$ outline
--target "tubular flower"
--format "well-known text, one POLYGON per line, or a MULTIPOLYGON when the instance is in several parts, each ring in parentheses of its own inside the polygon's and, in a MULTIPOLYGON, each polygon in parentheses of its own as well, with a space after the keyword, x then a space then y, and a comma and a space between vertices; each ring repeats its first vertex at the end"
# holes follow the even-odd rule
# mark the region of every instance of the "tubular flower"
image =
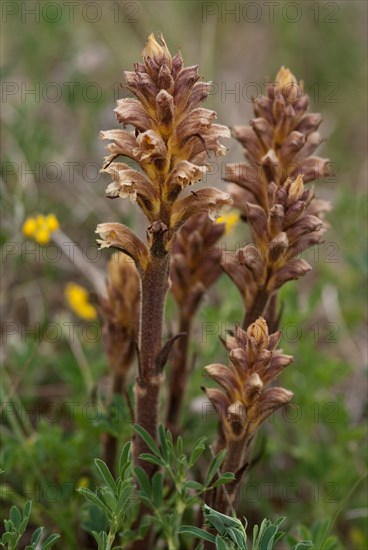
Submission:
POLYGON ((244 329, 260 315, 267 314, 268 304, 274 306, 274 292, 288 280, 299 278, 312 268, 303 260, 296 259, 296 255, 319 242, 328 225, 324 222, 324 213, 329 210, 329 203, 315 199, 313 189, 305 189, 304 184, 328 175, 328 160, 312 155, 322 141, 318 129, 322 119, 321 115, 306 113, 309 99, 303 92, 303 87, 289 70, 282 67, 276 77, 276 82, 267 86, 267 94, 253 101, 255 117, 248 126, 237 126, 232 129, 232 134, 243 146, 248 163, 233 163, 226 166, 225 180, 229 182, 229 189, 235 204, 240 210, 243 218, 250 226, 254 243, 239 251, 236 257, 227 256, 223 263, 223 268, 236 283, 243 297, 247 312, 244 322, 244 329))
POLYGON ((206 374, 218 383, 221 389, 205 388, 205 392, 220 418, 223 443, 227 450, 227 455, 221 471, 232 471, 235 475, 234 487, 228 487, 233 497, 224 499, 223 488, 218 488, 216 495, 216 503, 220 511, 226 509, 228 501, 232 502, 236 495, 235 489, 246 469, 249 461, 250 444, 258 427, 276 410, 290 401, 293 395, 290 391, 280 387, 267 387, 292 360, 291 356, 285 355, 277 347, 281 335, 280 331, 269 335, 267 324, 263 318, 259 318, 244 331, 239 327, 235 330, 235 335, 227 337, 225 345, 229 355, 230 363, 229 367, 219 364, 213 364, 205 367, 206 374))
POLYGON ((115 111, 118 121, 125 126, 133 126, 134 130, 118 129, 101 132, 101 138, 112 141, 107 147, 109 152, 102 170, 110 175, 113 181, 108 186, 106 190, 108 198, 127 197, 138 204, 149 222, 148 239, 151 250, 155 240, 163 255, 170 250, 175 233, 192 214, 202 212, 215 216, 222 206, 231 202, 229 194, 210 188, 205 188, 182 199, 178 198, 182 190, 200 180, 208 169, 208 156, 211 151, 217 156, 223 155, 227 149, 218 140, 222 137, 231 137, 228 128, 215 123, 216 112, 200 107, 210 91, 210 83, 201 82, 197 66, 184 67, 182 58, 179 53, 172 57, 163 38, 158 43, 152 33, 142 53, 144 63, 134 63, 134 71, 125 71, 126 88, 136 97, 119 99, 115 111), (120 155, 129 158, 139 166, 139 171, 121 162, 114 162, 120 155))
POLYGON ((175 300, 186 317, 190 317, 194 315, 204 294, 222 273, 220 265, 221 251, 216 245, 220 238, 225 234, 226 223, 213 223, 206 214, 199 214, 190 218, 182 227, 174 244, 170 270, 171 288, 175 300))
POLYGON ((25 221, 22 228, 23 233, 26 237, 33 238, 37 243, 41 245, 45 245, 49 243, 51 238, 52 233, 59 229, 59 224, 57 219, 54 214, 50 214, 46 216, 42 215, 38 215, 35 217, 28 217, 25 221))
POLYGON ((83 287, 75 283, 68 283, 65 289, 65 294, 69 308, 81 318, 87 321, 91 321, 97 319, 97 312, 95 308, 89 301, 89 294, 87 290, 83 287))
POLYGON ((260 206, 253 203, 247 203, 245 209, 251 230, 253 243, 237 251, 236 255, 232 256, 228 255, 223 261, 223 267, 238 287, 243 297, 246 308, 251 310, 256 293, 264 292, 268 296, 277 290, 287 281, 300 278, 312 268, 305 260, 296 257, 304 250, 319 243, 328 226, 323 220, 323 215, 329 208, 329 204, 325 201, 314 201, 314 193, 312 189, 305 189, 302 176, 298 175, 294 180, 289 178, 282 187, 278 187, 273 181, 268 185, 268 203, 270 207, 267 212, 260 206))
POLYGON ((213 364, 205 367, 206 374, 222 387, 222 391, 210 388, 206 388, 207 395, 220 417, 226 441, 233 439, 243 439, 249 441, 260 424, 265 420, 278 408, 291 400, 293 394, 285 389, 273 387, 267 389, 266 386, 276 378, 284 368, 292 362, 292 357, 284 354, 276 348, 281 336, 280 330, 269 336, 267 324, 263 318, 259 318, 256 322, 249 326, 246 332, 238 326, 234 336, 227 337, 225 345, 229 353, 230 367, 218 364, 213 364))

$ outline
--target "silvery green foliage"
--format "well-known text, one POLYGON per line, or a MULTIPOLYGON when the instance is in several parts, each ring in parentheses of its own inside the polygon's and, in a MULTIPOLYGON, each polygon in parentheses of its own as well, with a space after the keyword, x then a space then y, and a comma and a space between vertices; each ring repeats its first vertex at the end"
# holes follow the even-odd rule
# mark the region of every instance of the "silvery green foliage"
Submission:
MULTIPOLYGON (((19 545, 28 525, 32 507, 32 501, 27 501, 24 506, 22 513, 17 506, 12 506, 10 511, 9 518, 4 520, 4 525, 5 531, 2 536, 0 542, 0 547, 9 550, 15 550, 20 547, 19 545)), ((61 536, 57 534, 52 534, 43 543, 44 527, 38 527, 31 536, 31 544, 22 547, 26 550, 46 550, 51 547, 56 540, 61 536)))

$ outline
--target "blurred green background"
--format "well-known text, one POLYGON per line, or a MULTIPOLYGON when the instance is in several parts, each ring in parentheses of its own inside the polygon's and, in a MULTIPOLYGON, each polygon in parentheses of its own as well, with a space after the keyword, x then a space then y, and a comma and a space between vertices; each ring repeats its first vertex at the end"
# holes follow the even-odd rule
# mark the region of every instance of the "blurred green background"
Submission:
MULTIPOLYGON (((77 484, 90 483, 93 458, 101 453, 100 436, 107 424, 103 414, 86 414, 87 392, 107 375, 101 338, 88 337, 82 323, 68 311, 62 291, 69 280, 89 286, 68 260, 49 255, 22 236, 22 225, 27 215, 56 213, 63 231, 103 269, 110 252, 95 255, 95 226, 102 221, 122 221, 145 233, 141 218, 129 201, 107 201, 104 196, 106 180, 98 171, 104 155, 104 145, 98 138, 98 130, 117 127, 113 110, 116 99, 126 94, 120 86, 123 70, 131 70, 150 32, 163 33, 172 54, 180 47, 186 65, 199 63, 202 77, 215 83, 206 106, 217 110, 220 124, 247 124, 252 114, 251 96, 260 94, 266 82, 274 78, 281 64, 290 68, 311 96, 311 110, 323 113, 322 135, 326 138, 321 154, 333 161, 334 174, 316 185, 317 194, 333 203, 326 243, 307 255, 315 270, 299 283, 287 285, 282 294, 284 306, 284 351, 295 355, 295 364, 282 375, 282 384, 295 393, 295 405, 270 421, 256 442, 255 456, 261 458, 251 470, 241 497, 240 510, 252 524, 265 516, 286 515, 290 528, 331 516, 345 549, 367 549, 366 451, 367 377, 365 348, 367 251, 366 246, 366 38, 367 2, 293 2, 109 1, 2 1, 2 274, 1 304, 3 321, 2 366, 3 480, 0 505, 6 514, 10 505, 34 497, 33 520, 64 534, 62 548, 78 548, 79 524, 83 516, 82 499, 74 492, 77 484), (52 331, 53 323, 76 323, 73 340, 52 331)), ((218 333, 232 326, 243 317, 237 292, 224 275, 202 306, 193 344, 197 367, 191 380, 184 420, 189 429, 183 436, 189 449, 196 436, 216 434, 215 417, 203 418, 198 411, 203 365, 226 358, 217 336, 206 337, 206 327, 215 326, 218 333)), ((230 248, 247 237, 241 225, 226 239, 230 248)), ((241 147, 231 140, 226 162, 241 160, 241 147)), ((175 308, 169 298, 167 327, 175 327, 175 308)), ((207 182, 222 188, 220 163, 217 171, 207 182)), ((127 435, 130 426, 126 423, 118 429, 127 435)))

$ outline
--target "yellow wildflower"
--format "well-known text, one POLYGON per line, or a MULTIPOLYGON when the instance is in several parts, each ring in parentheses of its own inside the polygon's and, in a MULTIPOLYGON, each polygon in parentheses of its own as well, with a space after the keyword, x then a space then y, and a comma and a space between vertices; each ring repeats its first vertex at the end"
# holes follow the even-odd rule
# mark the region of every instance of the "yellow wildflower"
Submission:
POLYGON ((41 245, 47 245, 50 241, 51 234, 59 229, 59 224, 57 219, 54 214, 50 214, 46 216, 42 215, 38 215, 35 217, 28 217, 25 221, 22 229, 25 236, 32 238, 41 245))
POLYGON ((84 476, 82 476, 79 480, 77 486, 79 488, 86 488, 88 487, 90 482, 88 477, 84 476))
POLYGON ((219 217, 216 221, 216 223, 224 223, 226 224, 225 233, 227 234, 231 232, 234 226, 238 221, 240 217, 239 213, 234 211, 231 211, 219 217))
POLYGON ((69 283, 66 287, 65 291, 65 295, 69 306, 78 316, 87 321, 95 320, 97 316, 97 312, 95 308, 89 301, 89 294, 87 290, 81 286, 75 283, 69 283))

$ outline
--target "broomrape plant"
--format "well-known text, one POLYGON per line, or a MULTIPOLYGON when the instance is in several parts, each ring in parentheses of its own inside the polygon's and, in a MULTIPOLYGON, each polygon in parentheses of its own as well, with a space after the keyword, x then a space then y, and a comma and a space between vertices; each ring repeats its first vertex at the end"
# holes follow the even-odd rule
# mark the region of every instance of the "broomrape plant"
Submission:
MULTIPOLYGON (((322 141, 318 130, 322 116, 307 112, 308 98, 292 73, 282 66, 273 84, 267 86, 266 95, 254 100, 254 118, 248 126, 227 127, 216 123, 216 113, 201 106, 208 96, 211 84, 201 81, 198 66, 185 66, 181 54, 171 55, 162 36, 158 42, 152 33, 142 53, 143 62, 134 64, 134 70, 125 72, 126 89, 134 96, 118 100, 115 114, 123 127, 101 132, 101 138, 109 141, 102 171, 113 179, 105 191, 108 199, 127 198, 138 205, 147 221, 145 241, 120 222, 108 222, 97 225, 99 247, 117 249, 108 264, 105 278, 92 266, 84 271, 98 296, 96 308, 103 321, 104 343, 110 369, 111 394, 125 395, 129 368, 137 356, 137 374, 135 383, 134 436, 123 448, 114 474, 118 442, 114 434, 104 434, 105 463, 97 458, 96 465, 104 484, 94 491, 83 487, 79 490, 105 518, 105 529, 97 532, 90 521, 85 524, 101 550, 116 548, 187 548, 203 540, 206 547, 248 549, 246 526, 235 515, 235 503, 251 461, 252 443, 259 428, 275 411, 292 400, 293 392, 273 385, 275 380, 294 359, 278 348, 281 336, 278 292, 283 285, 306 274, 312 268, 299 254, 320 242, 328 226, 324 218, 330 203, 316 198, 310 183, 328 174, 328 161, 313 154, 322 141), (202 387, 219 418, 219 432, 211 449, 213 456, 209 467, 204 459, 205 437, 194 444, 190 457, 184 452, 180 416, 190 369, 190 345, 193 323, 203 297, 224 271, 240 290, 245 315, 223 340, 229 359, 229 366, 217 363, 204 367, 204 374, 220 387, 202 387), (227 192, 211 187, 189 190, 208 172, 210 154, 221 157, 227 152, 220 139, 232 136, 242 144, 247 161, 226 165, 227 192), (249 227, 251 242, 233 254, 223 254, 218 244, 240 218, 249 227), (177 333, 163 343, 165 299, 169 290, 178 309, 177 333), (160 423, 161 389, 166 386, 163 370, 169 361, 165 428, 160 423), (218 218, 221 209, 232 204, 235 210, 218 218), (183 517, 193 522, 183 526, 183 517)), ((43 245, 53 239, 62 249, 66 241, 54 216, 27 219, 23 232, 43 245)), ((272 549, 282 535, 279 528, 284 518, 254 526, 252 548, 272 549)), ((71 284, 67 295, 72 308, 92 320, 97 314, 86 293, 71 284)), ((321 548, 339 548, 335 539, 327 536, 330 525, 326 525, 318 542, 321 548)), ((293 550, 316 547, 311 540, 289 540, 293 550)), ((77 253, 76 268, 85 270, 77 253)))

